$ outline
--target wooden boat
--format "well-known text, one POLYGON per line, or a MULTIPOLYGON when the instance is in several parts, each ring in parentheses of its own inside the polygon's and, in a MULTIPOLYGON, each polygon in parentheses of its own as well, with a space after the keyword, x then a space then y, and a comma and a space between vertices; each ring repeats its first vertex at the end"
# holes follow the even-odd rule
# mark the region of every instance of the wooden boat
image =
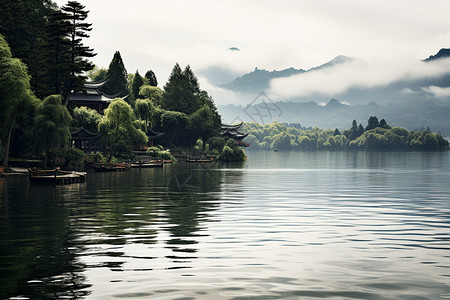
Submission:
POLYGON ((163 161, 136 161, 130 163, 131 168, 152 168, 163 167, 163 161))
POLYGON ((202 163, 206 163, 213 162, 216 160, 213 158, 187 158, 186 162, 187 160, 187 162, 202 163))
POLYGON ((125 171, 129 171, 130 169, 130 164, 126 163, 100 163, 90 162, 85 166, 92 169, 96 172, 112 172, 125 171))
POLYGON ((85 182, 86 174, 85 172, 67 171, 63 171, 58 168, 50 170, 28 169, 30 181, 32 182, 39 183, 63 184, 69 184, 76 183, 85 182))
POLYGON ((169 163, 173 163, 173 160, 171 159, 169 160, 163 160, 163 162, 164 164, 169 163))

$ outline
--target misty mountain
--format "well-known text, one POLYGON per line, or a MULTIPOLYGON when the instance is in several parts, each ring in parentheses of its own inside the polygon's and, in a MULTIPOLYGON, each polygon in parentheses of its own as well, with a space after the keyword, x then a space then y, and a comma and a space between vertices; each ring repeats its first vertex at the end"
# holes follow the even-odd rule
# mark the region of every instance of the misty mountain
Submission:
POLYGON ((353 62, 359 59, 357 59, 341 55, 328 62, 319 66, 306 70, 293 68, 293 67, 279 71, 275 70, 271 71, 260 69, 256 67, 253 72, 248 73, 241 76, 228 83, 220 85, 220 87, 237 92, 248 94, 256 94, 269 88, 270 82, 272 79, 281 78, 313 71, 326 69, 338 65, 353 62))
POLYGON ((423 60, 426 62, 431 61, 443 58, 449 58, 450 56, 450 49, 443 48, 439 50, 439 51, 436 55, 432 55, 430 56, 426 59, 423 60))
POLYGON ((389 125, 403 127, 410 130, 419 129, 430 127, 433 132, 441 132, 445 137, 450 137, 450 122, 448 122, 450 114, 450 103, 436 100, 411 100, 401 103, 392 103, 383 105, 373 102, 363 105, 346 105, 335 99, 331 99, 326 105, 322 106, 313 101, 307 102, 270 102, 263 106, 262 103, 254 103, 246 106, 227 104, 229 105, 218 105, 219 112, 222 116, 222 121, 226 123, 231 123, 243 121, 264 124, 275 121, 289 123, 299 123, 305 127, 317 127, 325 129, 332 129, 337 128, 341 130, 350 128, 354 119, 366 126, 370 116, 377 116, 380 120, 385 118, 389 125), (272 115, 268 113, 268 109, 272 110, 272 115), (282 113, 273 113, 277 110, 282 113))
MULTIPOLYGON (((344 91, 331 95, 341 101, 351 103, 367 103, 375 101, 381 104, 385 104, 393 102, 401 102, 410 100, 431 99, 435 98, 435 91, 429 87, 446 88, 450 87, 450 69, 446 74, 436 77, 428 75, 416 78, 410 78, 410 77, 398 79, 386 84, 368 87, 364 86, 353 86, 344 91)), ((272 71, 262 70, 257 68, 252 72, 243 75, 226 84, 220 85, 221 87, 232 91, 241 94, 243 98, 247 95, 253 95, 253 97, 262 91, 268 91, 270 87, 270 81, 277 78, 288 77, 294 75, 320 71, 339 65, 343 65, 353 63, 364 64, 364 62, 356 58, 344 56, 338 56, 330 61, 317 67, 307 70, 291 68, 279 71, 272 71)), ((277 101, 308 102, 310 101, 321 102, 326 102, 330 99, 329 95, 318 92, 313 95, 303 96, 297 96, 289 98, 277 99, 271 99, 277 101)), ((450 49, 442 49, 436 54, 422 61, 425 63, 439 63, 438 59, 450 58, 450 49)))

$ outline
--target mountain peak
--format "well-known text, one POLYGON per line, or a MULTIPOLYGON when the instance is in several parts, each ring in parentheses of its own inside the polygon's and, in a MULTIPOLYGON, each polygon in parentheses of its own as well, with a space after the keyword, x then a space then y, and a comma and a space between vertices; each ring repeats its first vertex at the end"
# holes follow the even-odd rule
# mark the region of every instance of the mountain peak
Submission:
POLYGON ((439 51, 436 55, 432 55, 430 56, 426 59, 423 60, 426 62, 431 61, 443 58, 447 58, 450 57, 450 48, 443 48, 439 50, 439 51))
POLYGON ((318 70, 331 67, 342 64, 350 63, 358 60, 357 58, 345 56, 343 55, 339 55, 332 59, 332 60, 317 67, 312 68, 309 70, 308 71, 314 70, 318 70))

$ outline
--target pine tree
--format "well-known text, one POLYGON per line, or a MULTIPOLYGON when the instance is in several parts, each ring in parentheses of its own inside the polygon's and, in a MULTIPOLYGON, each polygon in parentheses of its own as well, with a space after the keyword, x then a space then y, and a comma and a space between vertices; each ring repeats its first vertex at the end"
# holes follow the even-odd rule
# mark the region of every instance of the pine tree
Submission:
POLYGON ((124 96, 127 94, 127 72, 125 68, 124 64, 119 51, 116 51, 110 64, 108 69, 107 76, 107 80, 105 84, 102 89, 103 92, 109 95, 113 95, 124 96))
POLYGON ((133 79, 132 84, 132 89, 133 99, 137 99, 139 95, 139 91, 142 85, 144 85, 144 82, 138 71, 136 71, 136 72, 133 79))
POLYGON ((50 76, 50 88, 51 94, 63 94, 71 91, 69 85, 70 77, 70 63, 71 59, 70 52, 70 43, 67 37, 70 31, 70 24, 65 14, 60 11, 55 11, 50 15, 48 29, 49 34, 48 39, 47 51, 49 56, 49 64, 48 68, 50 71, 49 78, 50 76))
POLYGON ((152 70, 150 70, 146 72, 145 77, 148 81, 148 84, 152 86, 155 86, 155 88, 158 84, 156 76, 152 70))
MULTIPOLYGON (((70 50, 71 61, 70 70, 69 92, 72 90, 78 91, 83 89, 83 83, 87 78, 84 73, 94 68, 94 64, 86 59, 95 56, 94 50, 82 44, 82 39, 90 36, 86 33, 91 31, 92 24, 83 22, 87 17, 89 12, 85 10, 85 6, 76 1, 69 1, 65 7, 64 5, 61 9, 66 15, 66 20, 70 22, 70 31, 69 36, 71 49, 70 50)), ((66 97, 65 105, 67 105, 68 98, 66 97)))
POLYGON ((198 110, 201 106, 199 98, 200 94, 200 90, 197 78, 193 73, 189 66, 186 67, 184 71, 182 71, 178 63, 173 68, 168 81, 164 87, 163 104, 163 108, 170 110, 182 112, 186 114, 190 114, 198 110))
POLYGON ((365 129, 366 131, 377 128, 378 127, 380 127, 380 124, 377 117, 375 116, 371 116, 368 121, 368 124, 366 128, 365 129))

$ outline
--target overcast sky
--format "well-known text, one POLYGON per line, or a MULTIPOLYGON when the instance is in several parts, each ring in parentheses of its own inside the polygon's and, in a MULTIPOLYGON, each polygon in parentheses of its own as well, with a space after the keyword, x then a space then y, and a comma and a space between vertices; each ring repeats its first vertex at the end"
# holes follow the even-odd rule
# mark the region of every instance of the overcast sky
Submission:
MULTIPOLYGON (((108 67, 115 51, 119 50, 129 73, 133 73, 138 69, 142 76, 149 68, 155 71, 161 88, 176 61, 183 67, 189 63, 199 78, 210 68, 217 67, 229 70, 206 82, 206 78, 201 78, 202 88, 209 89, 211 83, 230 80, 235 76, 252 71, 255 67, 270 70, 292 67, 306 69, 320 65, 339 55, 357 57, 369 64, 376 65, 382 63, 390 65, 395 61, 401 61, 403 66, 434 54, 441 48, 450 47, 450 0, 384 0, 374 1, 352 0, 304 0, 256 1, 234 0, 221 1, 203 0, 172 0, 160 1, 138 0, 78 0, 90 11, 89 20, 93 25, 91 37, 84 42, 98 53, 92 60, 100 67, 108 67), (238 47, 240 51, 226 51, 231 47, 238 47)), ((64 5, 67 1, 56 0, 58 5, 64 5)))

